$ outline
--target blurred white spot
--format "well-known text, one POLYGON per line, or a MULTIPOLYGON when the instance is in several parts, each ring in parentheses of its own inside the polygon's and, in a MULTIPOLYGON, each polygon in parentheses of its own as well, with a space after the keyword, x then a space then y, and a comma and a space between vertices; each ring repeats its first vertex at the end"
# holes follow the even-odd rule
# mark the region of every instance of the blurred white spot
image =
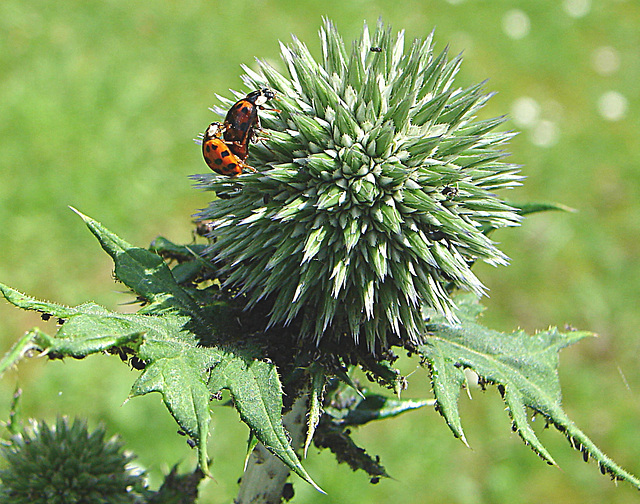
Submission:
POLYGON ((511 107, 511 114, 516 125, 520 127, 532 127, 538 120, 540 111, 540 107, 537 101, 530 97, 523 96, 514 101, 511 107))
POLYGON ((625 96, 618 92, 614 91, 608 91, 601 95, 597 104, 599 114, 605 119, 609 121, 617 121, 625 117, 628 106, 628 102, 625 96))
POLYGON ((507 36, 513 39, 520 39, 528 35, 530 28, 530 20, 526 13, 518 9, 513 9, 506 12, 503 17, 502 22, 503 30, 507 36))
POLYGON ((591 6, 591 0, 563 0, 563 7, 566 13, 570 16, 575 18, 579 18, 584 16, 590 12, 591 6))
POLYGON ((460 4, 465 0, 446 0, 448 4, 456 5, 460 4))
POLYGON ((559 136, 559 130, 554 122, 546 120, 541 120, 532 131, 531 136, 531 140, 534 145, 541 147, 549 147, 557 143, 559 136))
POLYGON ((615 72, 619 69, 620 63, 618 52, 613 48, 609 46, 603 46, 598 48, 593 52, 592 61, 593 66, 596 72, 602 75, 609 75, 615 72))

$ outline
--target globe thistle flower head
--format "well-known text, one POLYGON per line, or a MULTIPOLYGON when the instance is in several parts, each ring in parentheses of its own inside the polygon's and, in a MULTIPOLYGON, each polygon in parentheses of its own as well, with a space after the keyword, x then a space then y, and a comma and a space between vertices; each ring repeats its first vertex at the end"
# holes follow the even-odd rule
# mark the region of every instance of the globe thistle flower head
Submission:
POLYGON ((231 180, 211 174, 198 177, 202 186, 220 195, 198 217, 215 221, 210 256, 221 264, 227 283, 247 296, 248 308, 267 298, 272 300, 271 325, 301 320, 301 336, 319 340, 329 334, 339 338, 349 335, 357 343, 364 340, 369 349, 386 347, 390 334, 414 342, 423 341, 425 312, 434 310, 454 322, 452 290, 463 289, 482 295, 486 289, 469 268, 479 259, 494 265, 506 264, 507 258, 486 235, 485 230, 518 225, 517 212, 497 196, 496 191, 520 184, 516 166, 503 162, 502 146, 514 134, 493 131, 505 119, 476 120, 475 115, 488 99, 480 84, 463 90, 452 86, 462 58, 447 59, 447 50, 434 54, 431 35, 405 48, 403 31, 395 36, 380 22, 372 35, 365 24, 361 39, 355 42, 349 54, 333 23, 326 21, 320 32, 323 59, 317 63, 303 42, 280 46, 288 77, 261 60, 258 73, 245 67, 244 81, 249 90, 267 86, 277 92, 277 112, 261 112, 264 140, 251 147, 251 163, 259 172, 231 180))
POLYGON ((44 422, 35 422, 22 433, 13 437, 10 443, 2 448, 2 455, 5 460, 5 468, 0 471, 0 502, 13 502, 19 504, 68 504, 94 502, 106 502, 121 504, 138 502, 138 492, 146 487, 143 475, 134 473, 129 466, 134 456, 123 452, 123 445, 116 437, 105 441, 105 430, 101 427, 89 434, 86 423, 76 420, 71 424, 64 418, 58 418, 55 425, 50 427, 44 422))

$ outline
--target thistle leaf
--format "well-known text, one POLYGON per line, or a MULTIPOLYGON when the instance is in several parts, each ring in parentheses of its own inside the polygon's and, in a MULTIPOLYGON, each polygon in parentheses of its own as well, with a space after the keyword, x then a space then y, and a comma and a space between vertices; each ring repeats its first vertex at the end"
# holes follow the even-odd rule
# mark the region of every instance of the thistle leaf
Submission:
POLYGON ((208 464, 206 444, 209 430, 210 412, 209 405, 210 395, 203 372, 222 358, 217 352, 187 344, 162 345, 163 349, 153 348, 154 342, 144 342, 151 347, 149 354, 143 351, 138 356, 142 359, 146 358, 146 367, 134 384, 130 393, 130 398, 157 391, 162 395, 164 403, 182 430, 196 442, 198 447, 200 467, 208 474, 208 464))
POLYGON ((366 392, 363 399, 357 402, 355 406, 350 407, 347 413, 340 416, 341 424, 351 426, 360 426, 375 420, 382 420, 392 418, 404 413, 431 405, 434 405, 435 401, 431 400, 424 400, 402 399, 366 392))
POLYGON ((310 372, 311 378, 309 401, 309 412, 307 420, 307 432, 302 455, 306 458, 308 450, 321 417, 323 413, 322 403, 324 398, 326 377, 324 369, 316 365, 312 365, 310 372))
POLYGON ((454 325, 437 316, 428 325, 428 336, 419 350, 429 368, 438 411, 443 415, 453 433, 458 437, 463 437, 457 403, 460 388, 464 381, 462 369, 471 369, 477 374, 482 382, 497 385, 512 421, 514 431, 543 459, 554 466, 555 461, 539 440, 527 417, 527 408, 540 414, 568 438, 573 446, 581 450, 586 458, 591 457, 599 464, 601 471, 609 473, 613 478, 626 480, 640 489, 640 481, 613 462, 568 418, 561 405, 561 393, 557 370, 559 350, 593 334, 579 331, 563 333, 554 328, 528 336, 523 330, 507 334, 485 328, 474 320, 482 309, 473 294, 456 297, 457 315, 461 322, 454 325))
POLYGON ((0 362, 0 372, 15 363, 31 350, 45 353, 52 358, 76 357, 83 358, 96 353, 109 352, 119 354, 123 359, 132 355, 144 364, 144 369, 132 387, 130 398, 156 391, 160 393, 167 408, 180 426, 197 444, 201 469, 208 474, 207 442, 210 416, 209 402, 212 396, 224 389, 229 390, 241 418, 264 445, 298 475, 317 488, 298 460, 282 424, 282 390, 275 365, 262 360, 245 348, 215 344, 229 332, 237 333, 241 329, 229 322, 237 317, 237 308, 227 302, 200 304, 201 292, 178 285, 163 260, 150 251, 132 246, 97 222, 77 212, 113 259, 118 278, 151 303, 134 314, 121 314, 92 303, 71 307, 40 301, 0 284, 0 291, 9 302, 20 308, 60 318, 63 323, 53 338, 36 328, 24 336, 0 362))
POLYGON ((213 395, 224 389, 229 390, 233 399, 234 405, 241 417, 264 446, 281 460, 298 475, 317 489, 320 490, 304 469, 290 444, 289 438, 282 424, 282 389, 275 365, 257 358, 245 352, 228 352, 220 362, 211 371, 211 375, 207 387, 213 395))
POLYGON ((521 215, 527 215, 540 212, 549 211, 554 211, 575 212, 576 210, 572 208, 562 204, 556 203, 544 203, 540 202, 538 203, 525 203, 523 204, 511 203, 511 205, 519 210, 521 215))

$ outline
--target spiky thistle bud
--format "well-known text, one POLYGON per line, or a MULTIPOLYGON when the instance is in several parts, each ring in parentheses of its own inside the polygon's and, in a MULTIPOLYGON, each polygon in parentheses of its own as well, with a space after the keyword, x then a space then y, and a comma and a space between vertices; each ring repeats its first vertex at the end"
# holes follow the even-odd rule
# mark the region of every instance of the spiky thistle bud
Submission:
POLYGON ((424 309, 433 309, 454 321, 451 291, 458 287, 481 295, 486 289, 469 268, 477 260, 504 265, 508 259, 485 234, 487 229, 518 225, 519 215, 494 192, 520 184, 516 166, 503 162, 502 145, 514 134, 492 131, 505 119, 475 120, 475 115, 490 97, 479 84, 466 89, 452 87, 462 58, 447 59, 447 51, 434 55, 431 35, 425 40, 416 39, 406 52, 403 31, 395 37, 380 22, 372 36, 366 27, 349 55, 334 25, 327 20, 320 31, 323 63, 317 63, 304 44, 294 38, 291 46, 280 45, 289 78, 261 60, 259 74, 245 67, 244 83, 252 90, 267 86, 276 91, 278 112, 262 112, 262 124, 270 130, 261 143, 252 147, 250 161, 259 171, 233 179, 212 175, 197 176, 202 186, 220 195, 198 217, 215 221, 211 257, 220 262, 227 284, 246 294, 249 307, 266 298, 273 300, 270 324, 287 324, 299 318, 303 337, 321 338, 329 333, 339 337, 349 333, 356 342, 364 336, 369 349, 385 347, 390 333, 417 343, 424 338, 424 309))
POLYGON ((71 426, 65 418, 58 418, 55 425, 50 427, 44 421, 35 423, 21 434, 14 436, 7 446, 2 447, 1 453, 6 462, 6 467, 0 471, 0 502, 18 504, 67 504, 97 502, 129 504, 137 502, 134 488, 140 490, 144 488, 144 481, 141 475, 133 473, 128 466, 134 456, 122 453, 122 443, 115 438, 105 441, 105 430, 101 427, 89 434, 85 423, 76 419, 71 426))

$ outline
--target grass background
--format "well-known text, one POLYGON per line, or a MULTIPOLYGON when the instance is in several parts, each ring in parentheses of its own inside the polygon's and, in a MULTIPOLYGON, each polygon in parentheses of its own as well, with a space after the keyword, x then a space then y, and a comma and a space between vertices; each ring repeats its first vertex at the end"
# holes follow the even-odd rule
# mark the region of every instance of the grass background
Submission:
MULTIPOLYGON (((487 89, 499 92, 483 110, 483 119, 507 113, 514 117, 508 127, 523 131, 510 144, 511 160, 524 165, 525 185, 507 195, 515 201, 559 201, 578 210, 575 214, 550 213, 529 218, 519 230, 503 230, 495 235, 513 261, 509 268, 478 267, 478 275, 491 288, 486 323, 504 331, 520 326, 528 330, 566 324, 596 331, 600 336, 563 351, 560 370, 566 411, 591 438, 625 468, 640 474, 639 397, 640 303, 640 113, 640 4, 631 0, 409 1, 334 2, 277 0, 225 2, 189 0, 181 2, 72 0, 64 2, 4 0, 0 5, 0 281, 42 298, 74 305, 89 299, 112 308, 128 299, 112 281, 111 263, 68 204, 95 218, 132 243, 144 245, 160 234, 180 243, 190 241, 190 215, 207 204, 207 195, 191 188, 187 175, 208 171, 192 139, 215 117, 206 109, 216 103, 214 92, 229 96, 228 88, 242 89, 239 64, 253 64, 254 55, 279 64, 278 41, 288 42, 293 32, 319 56, 318 29, 323 15, 335 20, 346 42, 359 36, 364 19, 373 27, 379 15, 395 29, 406 29, 408 40, 425 36, 436 26, 437 50, 450 43, 453 54, 464 50, 465 60, 457 80, 461 87, 489 78, 487 89)), ((563 470, 546 466, 512 433, 498 393, 490 388, 485 394, 474 389, 472 401, 461 398, 461 409, 471 451, 451 436, 441 418, 430 409, 364 428, 354 436, 370 453, 379 455, 393 479, 371 486, 364 475, 337 465, 328 453, 312 454, 304 465, 330 496, 324 497, 296 481, 297 502, 402 503, 618 503, 637 502, 637 491, 626 484, 613 485, 553 430, 539 434, 563 470)), ((27 361, 0 381, 0 419, 7 418, 9 399, 17 383, 23 388, 23 415, 53 420, 57 414, 79 414, 107 424, 110 432, 119 432, 157 484, 172 464, 191 469, 195 459, 155 394, 123 404, 136 374, 111 357, 95 357, 82 361, 47 363, 44 358, 27 361)), ((247 432, 233 411, 215 410, 211 443, 216 480, 202 485, 202 503, 231 502, 237 490, 247 432)), ((47 327, 38 317, 12 309, 0 303, 0 352, 32 325, 47 327)), ((428 394, 424 371, 411 375, 408 396, 428 394)))

